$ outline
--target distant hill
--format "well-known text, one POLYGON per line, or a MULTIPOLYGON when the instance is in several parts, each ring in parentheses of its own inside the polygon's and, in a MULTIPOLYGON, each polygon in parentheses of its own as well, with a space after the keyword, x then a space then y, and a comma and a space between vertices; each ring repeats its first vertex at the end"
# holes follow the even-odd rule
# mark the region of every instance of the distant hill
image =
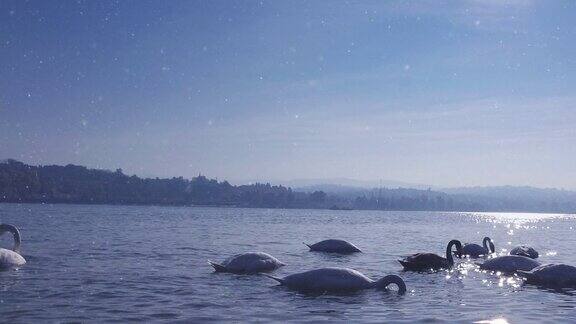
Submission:
MULTIPOLYGON (((299 190, 301 189, 309 191, 313 188, 329 188, 338 190, 338 187, 359 188, 367 189, 379 187, 396 188, 403 188, 426 189, 430 187, 429 185, 412 183, 386 179, 370 181, 345 178, 323 178, 321 179, 304 179, 282 180, 268 180, 263 182, 279 184, 299 190)), ((253 183, 258 181, 243 181, 243 183, 253 183)))
POLYGON ((576 213, 576 191, 563 190, 552 188, 538 188, 523 186, 498 186, 494 187, 477 187, 455 188, 442 189, 441 191, 449 194, 461 201, 475 201, 492 210, 509 210, 526 211, 551 212, 576 213))
MULTIPOLYGON (((395 188, 386 186, 367 188, 352 186, 328 184, 318 184, 295 188, 293 190, 307 192, 322 191, 330 195, 350 200, 366 196, 368 200, 379 196, 381 201, 394 196, 400 200, 402 196, 406 199, 421 197, 428 197, 425 199, 436 199, 440 197, 446 201, 445 209, 479 211, 518 211, 576 213, 576 191, 564 190, 552 188, 538 188, 523 186, 464 187, 460 188, 446 188, 430 190, 418 188, 400 187, 395 188)), ((427 208, 439 209, 440 207, 427 203, 427 208)), ((422 205, 417 199, 414 207, 422 205)), ((373 209, 381 209, 381 206, 373 209)), ((376 203, 371 203, 372 207, 376 203)))
POLYGON ((482 187, 454 188, 421 190, 408 188, 378 188, 366 189, 354 187, 318 185, 309 187, 303 191, 316 190, 323 190, 329 195, 333 195, 345 199, 358 199, 358 197, 366 197, 373 200, 384 200, 392 198, 405 199, 414 199, 417 205, 420 201, 443 200, 444 204, 429 207, 440 209, 466 211, 493 211, 528 212, 576 213, 576 191, 563 190, 551 188, 541 188, 514 186, 482 187))
POLYGON ((490 211, 576 213, 576 192, 556 189, 543 189, 527 187, 481 187, 434 190, 430 189, 377 187, 367 188, 334 184, 318 184, 294 190, 286 186, 257 183, 246 185, 232 185, 226 181, 221 182, 201 176, 190 179, 179 178, 143 178, 125 175, 120 168, 115 171, 91 169, 82 166, 70 165, 31 166, 15 160, 0 161, 0 202, 106 204, 168 205, 195 206, 199 205, 278 208, 306 208, 378 210, 476 211, 490 211))
POLYGON ((0 202, 59 203, 97 204, 196 205, 283 208, 325 208, 325 193, 297 193, 286 187, 261 184, 234 186, 225 181, 221 182, 201 176, 189 180, 181 177, 168 179, 146 178, 125 175, 120 168, 114 171, 91 169, 71 164, 64 166, 51 165, 47 166, 31 166, 15 160, 5 160, 0 165, 0 202))
POLYGON ((333 184, 319 184, 317 185, 313 185, 298 187, 294 187, 294 190, 298 191, 307 192, 319 191, 323 191, 329 194, 336 194, 340 195, 344 194, 351 195, 360 195, 365 193, 373 187, 364 188, 364 187, 349 186, 333 184))
POLYGON ((576 191, 565 190, 553 188, 538 188, 526 186, 489 186, 487 187, 471 187, 449 188, 437 189, 440 191, 452 194, 460 194, 502 198, 504 197, 518 199, 572 199, 576 198, 576 191))

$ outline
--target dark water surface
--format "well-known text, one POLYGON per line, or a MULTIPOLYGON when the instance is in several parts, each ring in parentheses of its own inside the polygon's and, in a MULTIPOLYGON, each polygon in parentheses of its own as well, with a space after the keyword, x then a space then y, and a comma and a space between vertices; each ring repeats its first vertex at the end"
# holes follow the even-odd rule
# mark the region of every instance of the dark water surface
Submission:
MULTIPOLYGON (((0 204, 0 222, 16 224, 21 229, 23 237, 23 254, 29 263, 18 270, 0 272, 0 322, 139 321, 195 322, 200 321, 344 321, 367 322, 399 321, 414 322, 495 320, 500 322, 523 323, 533 321, 576 322, 576 297, 572 291, 557 292, 525 285, 518 279, 479 272, 471 262, 461 263, 454 271, 429 274, 403 272, 396 260, 404 255, 422 251, 443 253, 447 241, 452 238, 480 243, 484 235, 492 236, 499 252, 521 243, 532 244, 541 254, 539 261, 576 264, 576 219, 574 215, 350 211, 151 207, 0 204), (375 279, 387 274, 398 274, 405 279, 409 291, 404 297, 388 292, 369 291, 343 296, 309 296, 287 291, 268 278, 214 273, 206 263, 207 259, 219 261, 230 255, 247 251, 265 251, 288 264, 273 274, 279 276, 325 266, 338 266, 354 268, 375 279), (349 256, 338 256, 309 252, 302 242, 314 242, 326 238, 340 238, 350 240, 365 252, 349 256)), ((4 235, 0 240, 2 247, 11 247, 11 237, 4 235)))

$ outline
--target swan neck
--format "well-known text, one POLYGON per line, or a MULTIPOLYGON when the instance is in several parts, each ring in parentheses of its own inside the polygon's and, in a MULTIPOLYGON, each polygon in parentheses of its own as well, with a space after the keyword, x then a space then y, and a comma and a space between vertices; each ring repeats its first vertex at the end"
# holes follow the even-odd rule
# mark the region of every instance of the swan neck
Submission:
POLYGON ((405 283, 402 278, 396 275, 388 275, 383 278, 379 280, 375 283, 376 288, 381 289, 385 289, 391 284, 396 284, 398 288, 398 293, 403 295, 406 291, 406 287, 405 283))
POLYGON ((454 264, 454 260, 452 254, 452 248, 455 244, 456 245, 457 251, 458 254, 462 255, 462 246, 459 240, 451 240, 448 244, 446 250, 446 258, 451 266, 454 264))
POLYGON ((494 244, 493 244, 492 240, 488 237, 484 237, 483 242, 483 246, 486 251, 488 251, 488 253, 491 253, 495 252, 494 244))
POLYGON ((0 224, 0 235, 1 235, 6 232, 8 232, 12 233, 14 240, 14 244, 13 251, 18 253, 20 252, 21 240, 21 236, 19 231, 15 226, 7 224, 0 224))
POLYGON ((446 258, 451 266, 452 264, 453 266, 454 262, 453 257, 451 252, 453 243, 451 242, 450 242, 447 247, 446 252, 446 258))

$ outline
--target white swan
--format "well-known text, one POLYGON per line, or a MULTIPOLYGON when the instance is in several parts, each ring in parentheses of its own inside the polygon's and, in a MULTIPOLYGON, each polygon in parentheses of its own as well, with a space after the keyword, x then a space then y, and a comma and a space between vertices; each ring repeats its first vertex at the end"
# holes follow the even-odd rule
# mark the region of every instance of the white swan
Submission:
POLYGON ((334 253, 340 253, 345 254, 350 253, 361 252, 361 250, 357 247, 351 243, 343 240, 333 239, 328 239, 311 245, 304 243, 306 245, 310 248, 310 251, 314 251, 334 253))
POLYGON ((478 264, 482 270, 497 271, 508 273, 513 273, 521 270, 525 271, 529 271, 541 265, 540 263, 530 258, 522 256, 512 255, 503 256, 497 257, 487 260, 483 264, 478 264))
POLYGON ((385 289, 391 284, 396 284, 398 287, 398 293, 403 295, 406 291, 406 286, 402 278, 396 275, 388 275, 377 281, 372 280, 363 274, 355 270, 347 268, 323 268, 294 274, 282 278, 278 278, 268 275, 264 275, 277 281, 282 285, 294 290, 304 292, 349 292, 372 288, 381 289, 385 289))
POLYGON ((564 264, 546 264, 535 268, 530 271, 518 271, 519 275, 526 278, 527 283, 545 286, 560 288, 576 287, 576 267, 564 264))
POLYGON ((14 246, 12 250, 0 248, 0 269, 4 269, 9 268, 21 266, 25 264, 26 260, 19 254, 20 252, 21 238, 19 230, 15 226, 7 224, 0 224, 0 236, 7 232, 11 232, 14 238, 14 246))
POLYGON ((269 254, 261 252, 249 252, 247 253, 237 254, 227 259, 220 264, 208 260, 208 263, 214 268, 216 272, 227 272, 239 274, 248 273, 255 273, 271 271, 285 265, 285 264, 269 254))

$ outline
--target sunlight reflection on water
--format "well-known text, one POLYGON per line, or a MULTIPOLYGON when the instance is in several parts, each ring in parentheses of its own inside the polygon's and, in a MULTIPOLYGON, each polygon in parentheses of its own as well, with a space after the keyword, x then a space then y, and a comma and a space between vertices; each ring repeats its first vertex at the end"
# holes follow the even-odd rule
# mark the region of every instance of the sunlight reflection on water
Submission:
POLYGON ((484 324, 508 324, 509 322, 504 318, 496 318, 494 319, 477 321, 473 323, 484 324))
POLYGON ((516 213, 508 212, 504 213, 486 212, 475 212, 473 213, 460 213, 463 215, 467 215, 486 219, 487 221, 491 221, 497 223, 514 223, 514 226, 519 226, 525 223, 532 223, 542 221, 558 219, 576 219, 576 214, 561 214, 539 213, 516 213))

